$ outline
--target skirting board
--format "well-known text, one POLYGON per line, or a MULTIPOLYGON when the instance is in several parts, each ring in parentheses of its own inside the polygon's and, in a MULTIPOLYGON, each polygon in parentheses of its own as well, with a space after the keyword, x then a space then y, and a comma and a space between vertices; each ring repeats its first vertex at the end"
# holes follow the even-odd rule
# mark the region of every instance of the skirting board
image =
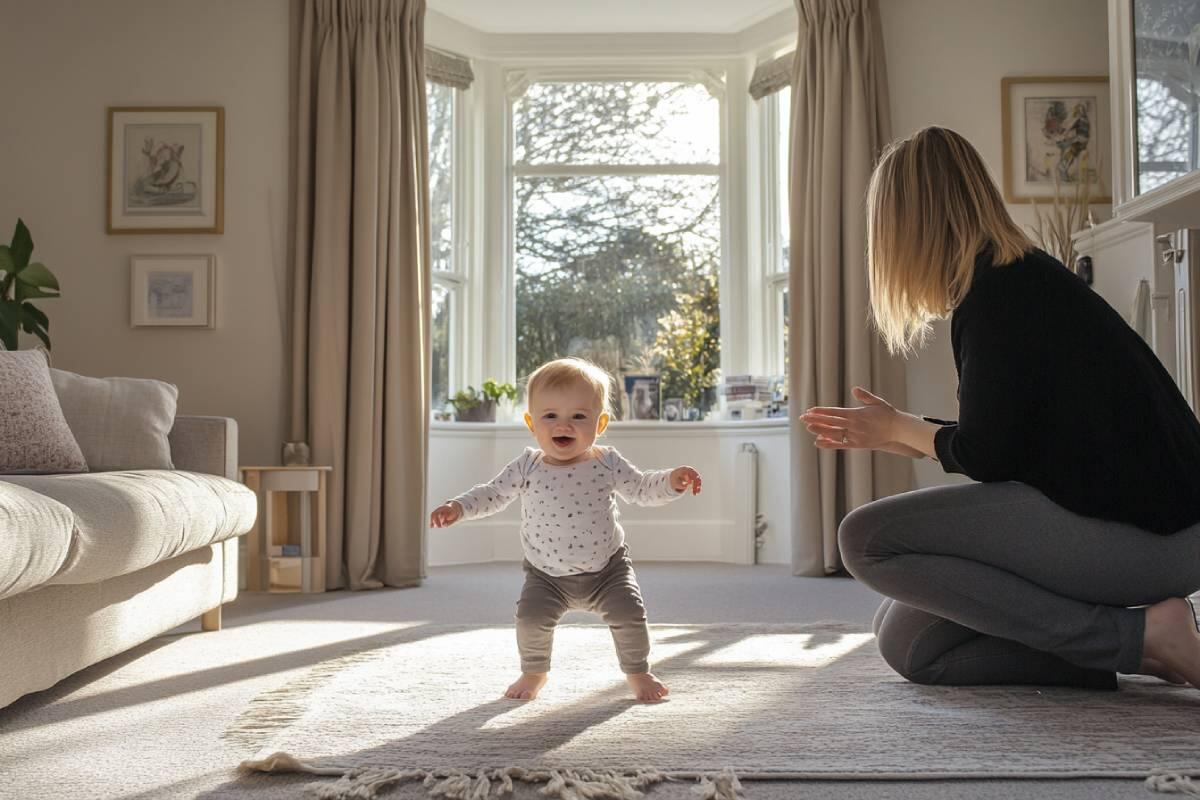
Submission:
MULTIPOLYGON (((744 564, 753 563, 753 546, 738 546, 738 529, 733 520, 701 521, 671 521, 661 522, 622 520, 633 559, 647 561, 701 561, 744 564)), ((428 534, 429 565, 436 566, 503 561, 520 561, 522 557, 518 524, 512 521, 500 520, 459 524, 450 528, 430 530, 428 534)))

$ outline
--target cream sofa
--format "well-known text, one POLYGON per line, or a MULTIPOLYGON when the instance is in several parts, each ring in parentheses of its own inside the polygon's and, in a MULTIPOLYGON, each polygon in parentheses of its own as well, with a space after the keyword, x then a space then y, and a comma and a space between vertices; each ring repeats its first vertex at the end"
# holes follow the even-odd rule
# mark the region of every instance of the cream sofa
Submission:
POLYGON ((52 475, 0 475, 0 708, 28 693, 48 688, 63 678, 199 616, 204 630, 219 630, 222 604, 235 599, 238 590, 237 537, 251 529, 257 510, 255 494, 237 481, 237 426, 232 418, 179 416, 168 436, 174 470, 142 470, 52 475))

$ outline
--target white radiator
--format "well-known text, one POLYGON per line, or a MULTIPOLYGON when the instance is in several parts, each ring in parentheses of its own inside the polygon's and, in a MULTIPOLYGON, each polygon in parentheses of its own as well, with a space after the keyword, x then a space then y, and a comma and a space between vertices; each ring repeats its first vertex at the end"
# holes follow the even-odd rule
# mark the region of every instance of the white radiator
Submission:
POLYGON ((736 455, 735 505, 734 514, 736 535, 733 555, 735 563, 750 564, 756 563, 759 531, 758 508, 758 449, 753 443, 742 443, 736 455))

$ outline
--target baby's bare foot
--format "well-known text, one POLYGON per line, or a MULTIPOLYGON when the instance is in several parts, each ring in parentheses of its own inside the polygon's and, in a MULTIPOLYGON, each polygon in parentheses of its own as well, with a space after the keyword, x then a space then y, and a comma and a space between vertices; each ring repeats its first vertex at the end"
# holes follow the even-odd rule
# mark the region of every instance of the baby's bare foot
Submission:
POLYGON ((650 673, 638 673, 636 674, 627 674, 626 678, 632 689, 637 700, 641 702, 655 703, 660 701, 669 694, 669 688, 650 673))
POLYGON ((531 700, 536 698, 540 690, 548 680, 548 673, 522 673, 521 677, 506 690, 505 697, 510 699, 531 700))
POLYGON ((1161 672, 1171 674, 1200 689, 1200 637, 1190 604, 1184 598, 1171 598, 1146 608, 1143 656, 1143 667, 1148 662, 1155 663, 1161 667, 1161 672))

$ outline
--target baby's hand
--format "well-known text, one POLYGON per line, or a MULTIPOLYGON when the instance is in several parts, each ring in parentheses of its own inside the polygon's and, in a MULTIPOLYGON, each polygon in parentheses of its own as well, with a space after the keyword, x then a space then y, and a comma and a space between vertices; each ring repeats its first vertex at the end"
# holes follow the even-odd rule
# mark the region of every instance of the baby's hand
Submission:
POLYGON ((699 494, 701 490, 701 476, 695 469, 689 466, 682 466, 673 470, 670 475, 670 483, 673 490, 677 492, 685 492, 690 485, 693 495, 699 494))
POLYGON ((461 506, 455 501, 450 501, 439 506, 431 513, 431 527, 438 528, 451 526, 459 520, 462 516, 461 506))

